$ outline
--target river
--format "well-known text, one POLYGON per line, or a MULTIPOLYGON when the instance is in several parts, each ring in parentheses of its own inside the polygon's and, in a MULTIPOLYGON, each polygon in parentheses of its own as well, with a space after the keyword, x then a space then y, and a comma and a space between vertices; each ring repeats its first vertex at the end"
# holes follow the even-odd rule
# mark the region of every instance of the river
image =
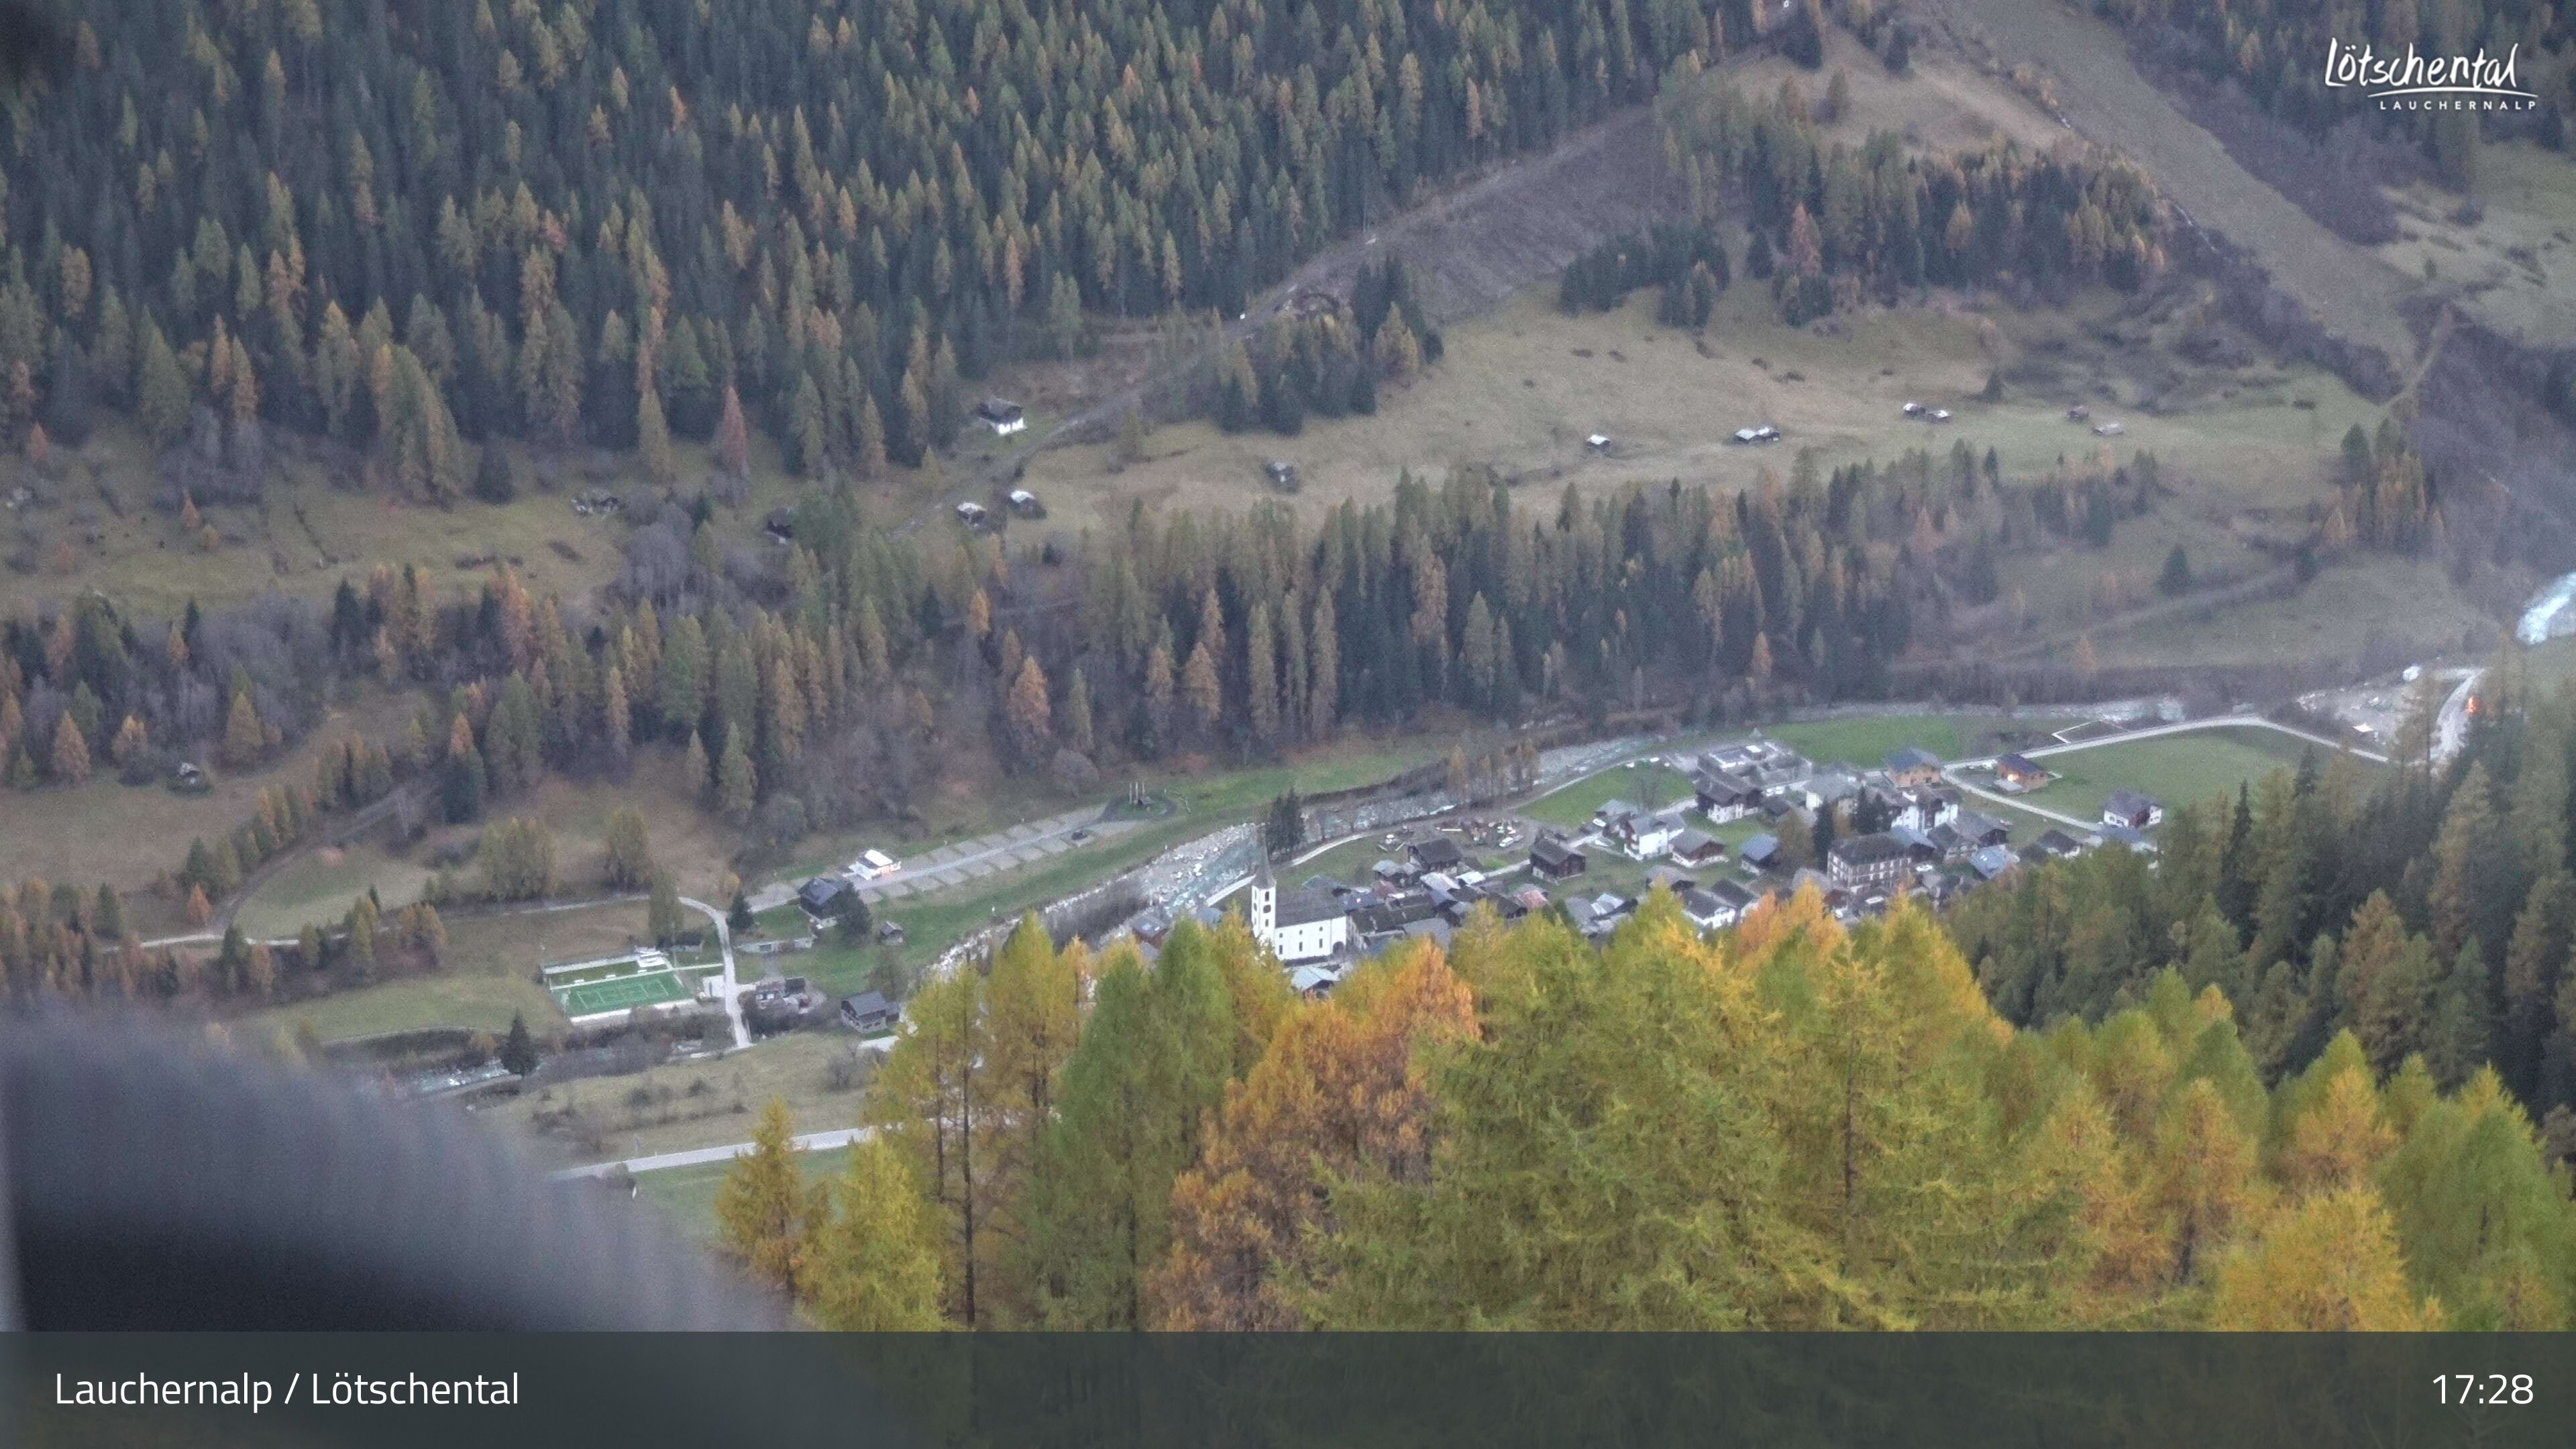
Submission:
POLYGON ((2517 638, 2526 645, 2537 645, 2552 638, 2576 632, 2576 611, 2569 606, 2576 601, 2576 573, 2570 573, 2555 580, 2538 594, 2526 608, 2517 627, 2517 638))

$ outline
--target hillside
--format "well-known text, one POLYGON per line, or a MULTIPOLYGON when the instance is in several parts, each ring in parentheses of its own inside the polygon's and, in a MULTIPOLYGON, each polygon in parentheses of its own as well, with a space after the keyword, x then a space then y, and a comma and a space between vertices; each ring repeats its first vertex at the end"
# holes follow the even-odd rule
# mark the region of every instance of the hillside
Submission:
MULTIPOLYGON (((19 445, 33 423, 76 443, 103 407, 131 407, 154 443, 178 440, 199 400, 228 421, 225 457, 188 485, 203 494, 257 487, 259 425, 337 436, 413 498, 462 494, 475 467, 464 442, 494 436, 641 448, 648 470, 668 474, 670 437, 723 438, 738 461, 745 422, 776 434, 800 470, 911 464, 955 432, 972 386, 1003 356, 1080 347, 1087 313, 1231 312, 1317 247, 1462 169, 1539 146, 1651 89, 1667 61, 1714 35, 1707 13, 1629 0, 1571 11, 1530 3, 1274 8, 1248 3, 843 6, 828 0, 761 0, 714 9, 684 0, 387 8, 291 3, 206 10, 182 0, 89 12, 41 103, 10 112, 0 373, 19 377, 2 444, 19 445)), ((1740 3, 1720 7, 1727 34, 1759 34, 1740 3)))

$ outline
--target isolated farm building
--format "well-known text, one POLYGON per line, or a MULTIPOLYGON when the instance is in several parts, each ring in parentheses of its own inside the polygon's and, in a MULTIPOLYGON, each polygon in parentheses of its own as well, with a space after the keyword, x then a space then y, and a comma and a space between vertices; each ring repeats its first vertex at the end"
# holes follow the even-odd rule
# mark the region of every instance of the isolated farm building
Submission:
POLYGON ((1586 440, 1586 447, 1596 452, 1604 452, 1608 450, 1612 441, 1606 434, 1595 433, 1588 436, 1586 440))
POLYGON ((1018 404, 998 397, 986 397, 975 409, 974 417, 977 422, 998 436, 1009 436, 1023 431, 1027 425, 1024 409, 1018 404))
POLYGON ((1762 799, 1761 789, 1745 779, 1729 773, 1703 770, 1694 775, 1693 780, 1698 806, 1712 823, 1723 824, 1746 817, 1759 807, 1762 799))
POLYGON ((1043 518, 1046 511, 1038 496, 1026 488, 1013 488, 1007 495, 1008 502, 1013 512, 1025 518, 1043 518))
POLYGON ((2160 823, 2164 815, 2162 803, 2158 799, 2133 790, 2121 789, 2112 792, 2102 808, 2101 817, 2103 825, 2125 827, 2132 830, 2143 830, 2160 823))
POLYGON ((770 511, 764 521, 764 530, 776 541, 782 543, 792 542, 794 535, 794 510, 786 507, 779 507, 770 511))
POLYGON ((1889 754, 1884 761, 1883 768, 1891 784, 1903 789, 1930 784, 1940 779, 1942 762, 1929 752, 1916 748, 1904 748, 1889 754))
POLYGON ((1830 879, 1837 885, 1847 887, 1865 884, 1883 884, 1899 880, 1910 865, 1910 854, 1906 845, 1891 834, 1876 833, 1849 837, 1835 842, 1828 853, 1830 879))
POLYGON ((800 907, 817 920, 836 920, 855 898, 855 890, 845 881, 832 877, 815 877, 804 883, 799 889, 797 897, 800 907))
POLYGON ((1407 849, 1411 862, 1417 872, 1453 872, 1466 865, 1466 857, 1457 843, 1440 834, 1413 841, 1407 849))
POLYGON ((1265 473, 1271 485, 1283 491, 1295 492, 1299 487, 1298 470, 1294 464, 1281 460, 1271 460, 1265 464, 1265 473))
POLYGON ((1914 401, 1907 401, 1902 406, 1901 410, 1903 415, 1909 418, 1920 417, 1925 411, 1924 405, 1914 401))
POLYGON ((900 1011, 878 991, 869 990, 843 1000, 839 1008, 839 1014, 844 1023, 864 1034, 891 1030, 900 1020, 900 1011))
POLYGON ((2023 755, 2016 753, 2003 755, 1995 763, 1994 770, 1999 783, 2012 790, 2029 790, 2044 786, 2052 777, 2048 771, 2023 755))
POLYGON ((987 511, 980 504, 970 501, 964 501, 955 505, 954 512, 959 519, 970 527, 980 527, 987 519, 987 511))
POLYGON ((1713 836, 1695 829, 1684 829, 1674 836, 1668 848, 1673 860, 1686 866, 1700 866, 1722 861, 1727 851, 1726 845, 1713 836))
POLYGON ((2106 422, 2095 426, 2092 430, 2095 435, 2106 438, 2124 435, 2125 430, 2123 425, 2117 422, 2106 422))
POLYGON ((1588 867, 1588 859, 1579 847, 1562 835, 1552 831, 1543 831, 1533 842, 1529 853, 1533 872, 1546 879, 1562 881, 1583 874, 1588 867))
POLYGON ((2089 406, 2079 404, 2069 407, 2066 415, 2069 421, 2083 422, 2090 418, 2089 406))

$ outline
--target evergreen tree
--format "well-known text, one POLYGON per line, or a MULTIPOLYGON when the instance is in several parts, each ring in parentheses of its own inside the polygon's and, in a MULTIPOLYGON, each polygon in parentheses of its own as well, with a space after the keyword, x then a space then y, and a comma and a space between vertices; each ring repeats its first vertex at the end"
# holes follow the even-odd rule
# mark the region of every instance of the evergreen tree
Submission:
POLYGON ((753 1136, 751 1150, 737 1157, 717 1193, 716 1208, 719 1242, 755 1281, 783 1294, 794 1290, 799 1259, 816 1227, 821 1205, 818 1193, 809 1187, 795 1157, 790 1116, 783 1100, 773 1097, 763 1104, 753 1136))
POLYGON ((843 1175, 829 1187, 827 1199, 800 1242, 793 1269, 797 1296, 818 1326, 845 1332, 921 1332, 941 1328, 942 1279, 933 1219, 903 1157, 888 1143, 872 1139, 853 1143, 843 1175))
POLYGON ((539 1061, 538 1054, 522 1013, 514 1013, 514 1017, 497 1059, 504 1069, 523 1080, 533 1073, 539 1061))

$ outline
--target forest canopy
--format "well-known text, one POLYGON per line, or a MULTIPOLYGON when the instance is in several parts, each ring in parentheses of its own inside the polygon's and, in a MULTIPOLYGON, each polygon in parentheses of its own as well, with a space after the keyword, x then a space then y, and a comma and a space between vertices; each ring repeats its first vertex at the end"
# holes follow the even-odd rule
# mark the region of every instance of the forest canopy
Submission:
POLYGON ((913 463, 956 428, 965 385, 1014 351, 1078 347, 1086 313, 1238 312, 1247 297, 1331 238, 1465 167, 1545 144, 1613 106, 1643 99, 1673 60, 1762 33, 1754 6, 1669 0, 1422 0, 1286 5, 1250 0, 888 0, 555 0, 447 4, 143 1, 88 10, 76 23, 67 67, 9 106, 0 266, 0 443, 15 444, 39 419, 54 438, 79 442, 100 406, 129 407, 156 442, 176 439, 199 401, 237 425, 265 421, 370 447, 400 487, 436 498, 460 493, 472 471, 458 441, 505 436, 661 451, 671 436, 712 437, 738 402, 806 468, 913 463))
POLYGON ((2446 1094, 2415 1058, 2382 1083, 2351 1036, 2267 1089, 2223 995, 2161 972, 2140 1002, 2100 1022, 2018 1032, 1997 1016, 1935 920, 1909 908, 1847 934, 1812 892, 1758 911, 1730 937, 1706 939, 1661 892, 1601 951, 1552 918, 1472 922, 1449 950, 1411 945, 1360 968, 1324 1002, 1295 1000, 1242 923, 1176 929, 1149 971, 1130 948, 1057 950, 1031 920, 994 959, 925 988, 867 1099, 880 1148, 853 1160, 849 1182, 807 1194, 785 1154, 785 1128, 735 1176, 771 1189, 723 1212, 727 1246, 829 1323, 842 1303, 903 1303, 905 1326, 1217 1329, 2565 1328, 2576 1289, 2576 1210, 2525 1116, 2490 1072, 2446 1094), (868 1263, 830 1251, 846 1217, 892 1192, 904 1195, 906 1239, 868 1263))

